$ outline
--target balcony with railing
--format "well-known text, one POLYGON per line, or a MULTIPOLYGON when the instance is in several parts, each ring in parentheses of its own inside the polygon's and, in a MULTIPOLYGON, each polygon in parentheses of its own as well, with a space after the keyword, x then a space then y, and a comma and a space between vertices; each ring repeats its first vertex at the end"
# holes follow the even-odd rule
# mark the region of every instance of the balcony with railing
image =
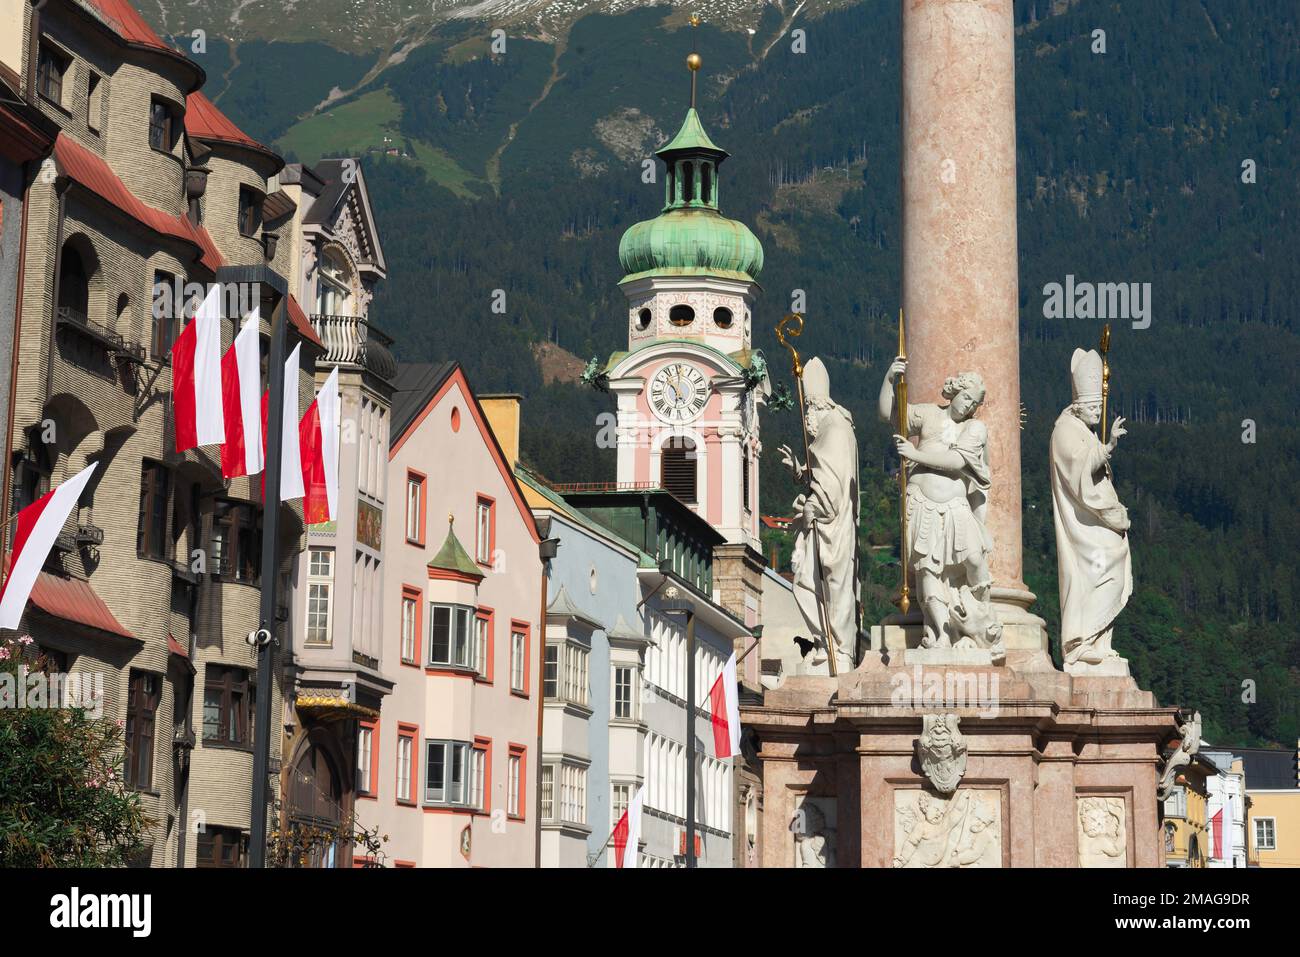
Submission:
POLYGON ((86 314, 67 306, 58 306, 56 316, 59 326, 72 329, 96 342, 109 353, 136 362, 144 361, 145 352, 142 345, 128 341, 112 330, 89 318, 86 314))
POLYGON ((326 349, 324 360, 329 365, 350 366, 367 370, 380 377, 389 380, 393 379, 398 369, 390 348, 394 340, 367 319, 360 317, 316 314, 311 317, 313 327, 326 349))

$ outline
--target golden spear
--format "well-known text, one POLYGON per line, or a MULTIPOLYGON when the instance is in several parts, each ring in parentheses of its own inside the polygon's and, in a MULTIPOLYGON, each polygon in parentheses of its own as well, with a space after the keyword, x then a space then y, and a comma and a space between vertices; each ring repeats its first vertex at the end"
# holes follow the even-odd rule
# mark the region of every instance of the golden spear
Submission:
MULTIPOLYGON (((910 608, 910 599, 907 562, 908 558, 907 531, 907 461, 900 457, 899 468, 900 510, 900 556, 901 582, 898 606, 902 614, 906 615, 910 608)), ((906 372, 898 377, 896 384, 896 409, 898 434, 906 438, 908 421, 906 372)), ((903 311, 900 307, 898 331, 898 357, 906 360, 906 347, 903 311)))
MULTIPOLYGON (((810 442, 807 427, 804 391, 802 382, 803 368, 799 354, 793 345, 786 340, 787 333, 791 338, 798 338, 802 333, 804 322, 803 314, 789 313, 776 326, 776 335, 781 345, 790 351, 792 358, 792 371, 795 377, 800 419, 805 451, 805 467, 804 478, 808 495, 812 495, 812 478, 810 464, 810 442)), ((831 633, 828 624, 829 619, 824 602, 820 565, 814 521, 809 528, 810 543, 814 557, 813 580, 820 622, 827 653, 830 676, 837 677, 837 666, 831 633)))
POLYGON ((1099 429, 1100 439, 1104 444, 1106 440, 1110 370, 1108 362, 1108 355, 1110 344, 1110 329, 1109 324, 1105 324, 1102 329, 1099 348, 1103 360, 1101 414, 1099 429))

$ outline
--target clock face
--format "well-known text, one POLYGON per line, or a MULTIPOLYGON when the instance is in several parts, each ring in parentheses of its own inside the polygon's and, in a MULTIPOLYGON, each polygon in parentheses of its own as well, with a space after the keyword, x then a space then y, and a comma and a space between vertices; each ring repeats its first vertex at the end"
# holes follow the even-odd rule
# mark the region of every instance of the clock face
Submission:
POLYGON ((679 423, 694 419, 702 412, 707 402, 709 392, 707 379, 700 370, 686 363, 674 362, 662 367, 651 380, 650 391, 650 403, 655 414, 666 422, 679 423))

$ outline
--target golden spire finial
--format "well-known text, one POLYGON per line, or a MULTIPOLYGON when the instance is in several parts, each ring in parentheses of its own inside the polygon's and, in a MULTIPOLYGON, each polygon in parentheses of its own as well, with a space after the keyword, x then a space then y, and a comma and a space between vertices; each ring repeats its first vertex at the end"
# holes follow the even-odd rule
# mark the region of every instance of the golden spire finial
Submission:
POLYGON ((454 526, 454 514, 449 511, 448 518, 449 526, 454 526))
POLYGON ((686 64, 691 75, 691 85, 690 108, 694 109, 696 105, 696 76, 702 65, 702 57, 694 50, 695 42, 695 35, 694 31, 702 21, 698 14, 692 13, 689 18, 689 22, 693 30, 692 37, 692 43, 693 49, 686 59, 686 64))

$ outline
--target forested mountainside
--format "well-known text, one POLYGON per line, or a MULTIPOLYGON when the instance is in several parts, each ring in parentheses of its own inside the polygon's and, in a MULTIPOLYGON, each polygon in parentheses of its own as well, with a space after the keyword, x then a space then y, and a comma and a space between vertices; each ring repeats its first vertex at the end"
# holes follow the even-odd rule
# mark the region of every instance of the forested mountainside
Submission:
MULTIPOLYGON (((1045 285, 1068 281, 1150 283, 1150 327, 1112 320, 1113 412, 1131 417, 1115 463, 1121 495, 1132 513, 1136 591, 1116 630, 1116 645, 1161 701, 1199 708, 1215 743, 1293 742, 1300 733, 1300 514, 1293 499, 1300 477, 1297 413, 1300 152, 1295 138, 1300 69, 1294 4, 1288 0, 1147 0, 1141 3, 1016 1, 1026 578, 1055 637, 1057 587, 1047 463, 1047 435, 1069 397, 1068 358, 1075 346, 1095 347, 1103 320, 1045 315, 1045 285)), ((547 340, 586 360, 626 345, 616 244, 630 224, 658 213, 662 185, 642 182, 642 161, 679 126, 687 98, 685 8, 577 4, 571 21, 548 29, 518 18, 505 22, 505 52, 491 52, 492 13, 441 20, 398 55, 318 32, 300 42, 268 42, 270 31, 212 31, 202 62, 218 104, 249 132, 308 163, 324 155, 363 154, 390 267, 371 316, 395 336, 403 359, 459 358, 477 389, 524 393, 524 457, 554 481, 613 478, 612 452, 595 447, 596 415, 613 407, 608 397, 576 383, 543 384, 533 345, 547 340), (505 290, 505 314, 491 311, 495 290, 505 290)), ((790 376, 771 331, 797 289, 806 293, 808 325, 801 347, 828 360, 835 396, 854 412, 863 451, 864 547, 896 540, 889 429, 875 420, 871 403, 894 347, 899 288, 899 3, 867 0, 844 7, 751 6, 695 31, 704 62, 699 109, 711 137, 734 155, 720 169, 723 213, 749 223, 767 251, 754 332, 779 384, 790 376), (804 30, 805 53, 794 51, 790 27, 804 30)), ((773 450, 800 441, 794 414, 765 415, 762 510, 782 515, 795 493, 773 450)), ((875 550, 868 618, 882 615, 896 576, 888 548, 875 550)))

